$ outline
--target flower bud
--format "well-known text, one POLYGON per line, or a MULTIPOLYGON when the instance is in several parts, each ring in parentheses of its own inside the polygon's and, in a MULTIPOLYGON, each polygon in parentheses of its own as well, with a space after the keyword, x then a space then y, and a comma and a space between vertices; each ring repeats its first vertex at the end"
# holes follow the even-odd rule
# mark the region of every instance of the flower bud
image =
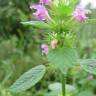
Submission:
POLYGON ((58 44, 58 40, 56 39, 55 39, 51 41, 51 45, 52 49, 55 49, 56 48, 58 44))

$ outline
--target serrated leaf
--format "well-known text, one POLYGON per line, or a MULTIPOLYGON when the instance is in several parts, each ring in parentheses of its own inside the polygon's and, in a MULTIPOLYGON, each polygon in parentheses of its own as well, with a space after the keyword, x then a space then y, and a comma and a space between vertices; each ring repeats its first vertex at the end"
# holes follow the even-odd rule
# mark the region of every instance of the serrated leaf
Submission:
POLYGON ((44 65, 41 65, 37 66, 31 69, 22 75, 10 88, 10 91, 14 92, 18 93, 16 92, 21 92, 26 90, 30 88, 36 84, 37 82, 41 80, 45 73, 46 69, 44 65))
POLYGON ((96 75, 96 59, 84 59, 86 60, 82 60, 80 63, 83 69, 88 72, 93 74, 96 75))
POLYGON ((58 48, 50 51, 48 55, 48 58, 49 62, 50 62, 54 64, 62 71, 65 69, 72 67, 73 65, 77 63, 77 56, 78 58, 76 50, 72 48, 70 48, 64 47, 66 48, 62 47, 64 48, 58 48))
POLYGON ((20 22, 25 25, 29 25, 39 28, 41 28, 46 29, 51 27, 46 23, 42 21, 30 21, 26 22, 20 22))

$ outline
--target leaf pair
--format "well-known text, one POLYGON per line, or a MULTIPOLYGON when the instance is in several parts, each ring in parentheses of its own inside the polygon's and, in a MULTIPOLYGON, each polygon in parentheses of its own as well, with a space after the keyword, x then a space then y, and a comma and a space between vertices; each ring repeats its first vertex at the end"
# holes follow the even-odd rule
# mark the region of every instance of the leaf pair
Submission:
POLYGON ((76 50, 72 48, 70 48, 64 47, 66 48, 62 47, 64 48, 60 48, 53 50, 51 50, 48 55, 48 59, 52 64, 56 64, 54 65, 56 66, 63 72, 67 70, 65 69, 72 68, 72 66, 74 66, 79 63, 81 66, 85 71, 93 74, 96 75, 96 59, 88 59, 80 60, 79 62, 78 57, 76 50))

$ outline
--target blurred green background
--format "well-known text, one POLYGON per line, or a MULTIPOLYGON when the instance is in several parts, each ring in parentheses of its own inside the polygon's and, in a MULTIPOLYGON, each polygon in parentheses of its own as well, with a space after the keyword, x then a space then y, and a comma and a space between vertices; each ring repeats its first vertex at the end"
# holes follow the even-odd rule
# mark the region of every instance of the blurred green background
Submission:
MULTIPOLYGON (((29 26, 25 26, 20 23, 22 21, 28 21, 32 19, 32 12, 29 7, 32 2, 36 2, 39 0, 4 0, 0 0, 0 96, 45 96, 45 95, 48 91, 47 87, 49 86, 47 85, 54 81, 59 81, 58 75, 56 71, 51 69, 49 69, 49 70, 44 78, 34 87, 25 92, 19 93, 20 94, 10 93, 8 90, 9 86, 12 85, 15 80, 23 73, 34 66, 38 64, 46 64, 46 61, 42 56, 40 48, 40 43, 41 45, 42 41, 43 34, 41 30, 35 29, 29 26)), ((79 24, 79 28, 75 27, 77 28, 73 31, 77 31, 79 40, 78 39, 77 49, 79 54, 81 58, 86 58, 90 57, 92 58, 96 58, 96 22, 92 23, 91 23, 80 25, 79 24)), ((78 70, 77 66, 74 70, 74 67, 68 74, 68 78, 67 76, 68 82, 66 83, 71 84, 74 82, 74 77, 75 79, 75 85, 78 90, 80 93, 78 96, 96 96, 96 81, 95 76, 92 75, 94 79, 90 80, 88 79, 88 75, 89 77, 91 74, 84 72, 86 71, 80 70, 78 72, 78 70), (90 94, 92 95, 87 95, 90 94)), ((96 13, 94 12, 95 13, 90 16, 92 18, 96 18, 96 13)))
MULTIPOLYGON (((32 12, 29 7, 30 7, 30 4, 35 1, 36 3, 36 0, 33 1, 29 0, 4 0, 0 0, 0 96, 18 96, 16 95, 18 94, 13 94, 8 92, 7 90, 10 85, 23 73, 27 70, 38 64, 42 64, 43 62, 43 61, 41 57, 41 51, 39 47, 40 47, 41 41, 40 42, 41 36, 41 32, 38 32, 38 30, 33 30, 33 28, 28 26, 27 27, 22 25, 20 22, 23 21, 27 21, 31 19, 32 17, 32 12)), ((28 96, 32 96, 31 93, 32 95, 31 88, 29 91, 25 93, 21 93, 20 96, 24 96, 24 95, 28 96)), ((33 89, 32 88, 33 94, 35 89, 33 89)), ((40 85, 41 84, 37 85, 40 86, 40 85)), ((19 93, 18 95, 19 96, 19 93)))

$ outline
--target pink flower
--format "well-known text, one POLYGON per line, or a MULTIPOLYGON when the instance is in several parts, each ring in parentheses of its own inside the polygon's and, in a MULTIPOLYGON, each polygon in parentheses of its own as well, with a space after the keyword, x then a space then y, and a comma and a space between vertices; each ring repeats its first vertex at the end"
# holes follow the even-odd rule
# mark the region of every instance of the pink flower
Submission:
POLYGON ((46 55, 47 55, 49 51, 48 46, 47 44, 43 44, 41 45, 42 53, 46 55))
POLYGON ((36 11, 34 14, 36 18, 36 19, 41 20, 51 19, 50 18, 50 17, 46 9, 43 5, 37 4, 30 6, 31 9, 35 9, 36 11))
POLYGON ((78 21, 81 22, 87 20, 89 18, 85 15, 87 14, 91 12, 91 11, 80 7, 76 7, 75 11, 73 13, 74 18, 78 21))
POLYGON ((49 0, 40 0, 40 3, 43 4, 48 5, 49 4, 49 0))

